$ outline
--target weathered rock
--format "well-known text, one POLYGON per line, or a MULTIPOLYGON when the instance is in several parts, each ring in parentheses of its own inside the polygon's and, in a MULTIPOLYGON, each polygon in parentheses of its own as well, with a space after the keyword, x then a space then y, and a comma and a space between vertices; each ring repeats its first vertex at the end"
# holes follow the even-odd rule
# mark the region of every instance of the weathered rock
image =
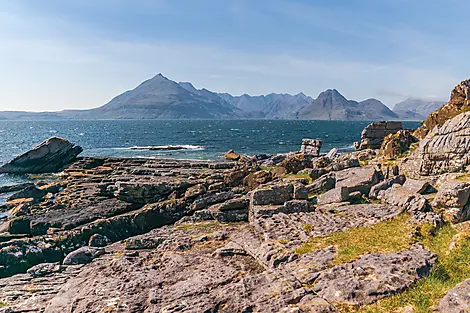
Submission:
POLYGON ((320 154, 320 150, 322 145, 322 141, 321 140, 309 139, 302 139, 302 143, 300 152, 308 155, 315 156, 319 156, 320 154))
POLYGON ((243 179, 243 183, 247 188, 249 191, 253 190, 257 188, 261 185, 266 183, 272 180, 272 174, 270 171, 264 170, 263 170, 251 173, 248 175, 243 179))
POLYGON ((27 273, 34 277, 41 277, 54 273, 58 273, 64 270, 64 266, 57 262, 58 263, 45 263, 39 264, 28 269, 27 273))
POLYGON ((191 187, 187 189, 184 196, 186 197, 184 198, 195 198, 206 193, 207 192, 207 188, 202 184, 198 184, 196 185, 191 187))
POLYGON ((397 158, 410 149, 410 145, 418 141, 412 134, 410 130, 400 130, 395 133, 390 134, 385 137, 382 144, 380 148, 380 154, 385 157, 391 159, 397 158))
POLYGON ((82 152, 82 148, 74 145, 63 138, 53 137, 48 139, 28 152, 15 158, 11 161, 0 167, 0 173, 12 173, 16 174, 33 173, 42 173, 59 171, 76 159, 77 156, 82 152))
POLYGON ((293 198, 293 199, 298 200, 307 200, 309 195, 309 189, 303 184, 298 183, 294 185, 293 198))
POLYGON ((338 150, 337 148, 333 148, 324 156, 327 158, 331 160, 337 159, 336 158, 338 155, 338 150))
POLYGON ((369 193, 369 198, 372 199, 377 199, 378 195, 381 190, 385 190, 392 187, 395 184, 403 185, 405 183, 406 177, 403 175, 399 175, 392 178, 387 179, 373 186, 372 187, 369 193))
POLYGON ((249 173, 245 170, 235 170, 237 171, 232 171, 228 173, 224 176, 224 182, 227 186, 232 187, 238 186, 242 185, 244 179, 249 173))
POLYGON ((331 174, 326 174, 315 180, 310 184, 305 187, 307 190, 308 194, 319 194, 335 188, 336 184, 336 180, 335 175, 331 174))
POLYGON ((299 172, 299 174, 303 174, 302 173, 306 174, 313 180, 315 180, 327 173, 327 170, 323 168, 315 168, 311 169, 307 168, 309 169, 305 169, 299 172))
POLYGON ((424 138, 420 142, 416 151, 411 155, 407 161, 410 165, 413 171, 416 171, 419 175, 426 176, 463 171, 470 163, 469 150, 470 152, 470 112, 460 114, 453 118, 448 120, 441 126, 437 127, 424 138))
POLYGON ((443 299, 439 303, 437 307, 438 312, 443 313, 464 313, 469 312, 470 296, 470 279, 469 279, 457 285, 447 293, 443 299))
POLYGON ((240 197, 242 198, 237 198, 231 199, 219 204, 214 205, 215 208, 220 211, 224 211, 239 210, 244 209, 248 210, 250 202, 249 198, 244 197, 240 197))
POLYGON ((117 189, 114 194, 119 199, 130 203, 143 204, 152 203, 164 200, 173 192, 178 189, 183 189, 188 186, 188 182, 170 181, 164 181, 151 182, 117 182, 117 189))
POLYGON ((408 177, 403 185, 404 188, 416 193, 424 194, 430 192, 435 191, 435 190, 429 183, 429 182, 422 180, 418 180, 409 178, 408 177))
POLYGON ((284 184, 280 185, 274 185, 263 189, 259 189, 252 191, 250 197, 252 205, 268 205, 272 204, 274 205, 278 204, 282 204, 287 201, 291 200, 293 195, 293 190, 294 188, 292 184, 284 184))
POLYGON ((445 209, 444 216, 448 221, 454 222, 461 222, 469 219, 470 215, 470 206, 466 204, 469 202, 470 192, 470 184, 461 182, 447 182, 442 184, 432 203, 433 208, 445 209))
POLYGON ((105 253, 104 249, 98 248, 87 247, 83 247, 71 252, 64 258, 63 263, 65 265, 69 265, 86 264, 90 262, 94 259, 104 254, 105 253))
POLYGON ((233 161, 238 161, 241 157, 241 155, 237 153, 236 153, 232 150, 230 150, 226 152, 224 156, 226 160, 233 161))
POLYGON ((18 184, 6 186, 1 186, 0 189, 0 194, 6 193, 19 191, 34 185, 33 183, 21 183, 23 184, 18 184))
POLYGON ((415 214, 418 212, 425 212, 430 210, 429 204, 426 198, 419 194, 413 192, 405 188, 399 184, 394 184, 392 187, 385 190, 380 190, 378 194, 377 198, 386 202, 389 204, 400 207, 405 211, 415 214))
POLYGON ((0 232, 4 231, 8 232, 12 234, 30 234, 31 232, 30 223, 30 219, 26 217, 22 216, 21 217, 17 217, 10 220, 6 222, 2 225, 0 225, 0 232))
POLYGON ((357 148, 358 150, 369 149, 379 149, 381 146, 384 139, 387 135, 395 133, 402 129, 402 122, 392 122, 388 121, 386 122, 374 122, 368 125, 362 132, 361 137, 361 141, 357 148))
POLYGON ((88 246, 93 247, 104 247, 111 243, 111 240, 105 236, 104 236, 100 234, 95 234, 91 236, 88 242, 88 246))
POLYGON ((156 248, 162 244, 167 238, 168 237, 155 237, 149 238, 146 236, 137 236, 128 239, 124 241, 125 248, 129 250, 155 249, 156 248))
POLYGON ((291 154, 287 155, 285 159, 281 162, 279 166, 285 168, 286 172, 288 173, 292 173, 296 174, 301 171, 307 168, 312 168, 312 159, 311 155, 300 153, 294 153, 296 154, 291 154))
POLYGON ((218 203, 224 202, 231 199, 235 197, 234 193, 230 191, 226 191, 228 192, 222 192, 214 194, 210 194, 196 200, 195 200, 191 206, 191 210, 193 210, 193 211, 202 209, 207 208, 212 205, 218 203))
POLYGON ((382 180, 382 173, 378 169, 373 166, 365 166, 367 167, 352 168, 336 172, 336 187, 348 187, 349 192, 360 191, 363 195, 368 195, 372 186, 376 185, 378 183, 382 180))
POLYGON ((409 286, 417 281, 428 273, 436 262, 436 256, 431 252, 427 250, 420 245, 415 245, 405 251, 386 254, 372 254, 364 255, 354 262, 342 264, 334 267, 320 274, 315 283, 315 292, 320 296, 332 302, 337 302, 355 305, 360 305, 369 304, 388 296, 401 292, 409 286))
POLYGON ((318 205, 323 205, 327 204, 338 203, 346 201, 349 199, 349 191, 348 187, 343 186, 341 187, 337 187, 331 190, 330 190, 319 196, 318 201, 318 205))
POLYGON ((419 128, 414 132, 414 136, 420 139, 425 138, 428 133, 435 129, 436 126, 442 126, 445 122, 463 112, 469 111, 470 107, 469 98, 469 94, 470 80, 464 80, 452 90, 449 101, 436 111, 430 114, 419 128))
POLYGON ((17 199, 26 198, 32 198, 36 200, 36 201, 39 200, 44 197, 47 193, 47 192, 33 185, 34 186, 29 186, 22 190, 17 192, 8 198, 9 201, 17 199))
POLYGON ((327 169, 331 171, 338 171, 346 169, 360 166, 359 160, 354 156, 348 155, 343 155, 345 156, 341 156, 334 160, 331 164, 327 166, 327 169))

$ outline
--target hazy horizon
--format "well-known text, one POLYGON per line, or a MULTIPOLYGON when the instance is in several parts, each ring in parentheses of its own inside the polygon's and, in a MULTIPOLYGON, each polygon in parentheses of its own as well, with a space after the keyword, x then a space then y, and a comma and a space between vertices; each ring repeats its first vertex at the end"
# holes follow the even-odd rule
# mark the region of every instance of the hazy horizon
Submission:
POLYGON ((465 16, 470 3, 460 0, 436 3, 422 1, 384 0, 379 3, 370 0, 342 1, 314 4, 306 0, 287 1, 283 0, 259 1, 235 0, 222 2, 214 0, 194 1, 145 0, 135 1, 47 0, 39 2, 31 0, 7 1, 0 3, 0 66, 2 73, 0 80, 0 110, 19 111, 58 111, 66 109, 84 109, 97 107, 159 73, 175 81, 190 81, 196 88, 233 94, 305 93, 313 98, 326 89, 336 89, 348 99, 361 100, 377 98, 390 107, 408 97, 447 102, 451 88, 469 76, 470 66, 465 60, 468 43, 461 39, 466 37, 465 16))

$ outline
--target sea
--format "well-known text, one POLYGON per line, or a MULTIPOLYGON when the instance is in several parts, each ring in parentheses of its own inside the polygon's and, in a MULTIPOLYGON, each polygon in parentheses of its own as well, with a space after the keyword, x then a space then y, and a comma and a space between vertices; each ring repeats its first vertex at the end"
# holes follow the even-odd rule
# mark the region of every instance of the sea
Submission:
MULTIPOLYGON (((68 120, 66 121, 0 121, 0 164, 7 162, 16 156, 27 151, 51 136, 63 137, 83 148, 82 156, 147 158, 169 158, 203 160, 214 160, 221 159, 226 151, 233 149, 236 153, 251 154, 268 154, 283 153, 299 150, 303 138, 323 139, 322 152, 328 152, 333 146, 344 152, 353 151, 353 143, 360 140, 361 130, 371 122, 363 121, 316 121, 282 120, 68 120), (169 146, 169 150, 160 150, 169 146)), ((28 180, 27 176, 0 174, 0 186, 15 184, 28 180)), ((403 127, 413 129, 419 126, 419 122, 403 122, 403 127)))

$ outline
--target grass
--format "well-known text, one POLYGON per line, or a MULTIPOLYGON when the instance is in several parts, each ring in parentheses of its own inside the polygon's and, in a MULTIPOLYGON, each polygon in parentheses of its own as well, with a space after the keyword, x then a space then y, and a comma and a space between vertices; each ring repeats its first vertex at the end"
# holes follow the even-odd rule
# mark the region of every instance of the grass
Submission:
MULTIPOLYGON (((333 245, 337 247, 338 251, 334 263, 338 264, 351 261, 358 258, 360 255, 368 253, 385 253, 403 250, 409 247, 410 242, 409 235, 412 230, 412 226, 408 223, 411 218, 406 214, 401 214, 392 219, 375 224, 370 226, 350 229, 344 232, 339 232, 320 237, 315 237, 295 250, 297 254, 305 254, 310 253, 318 249, 333 245)), ((311 229, 311 225, 304 225, 304 230, 311 229)))
POLYGON ((43 290, 37 289, 27 289, 26 292, 34 294, 35 293, 41 292, 43 290))
POLYGON ((374 304, 358 308, 350 307, 341 307, 340 312, 355 313, 394 313, 407 306, 413 307, 415 313, 431 313, 440 301, 450 289, 454 288, 458 283, 462 282, 470 277, 470 239, 467 237, 462 237, 455 248, 449 252, 449 245, 454 239, 457 232, 451 225, 446 225, 438 231, 435 236, 425 235, 418 240, 438 256, 438 262, 429 275, 413 285, 403 293, 381 300, 374 304))
POLYGON ((285 180, 290 181, 288 180, 304 179, 308 180, 309 185, 311 182, 312 184, 312 180, 308 173, 299 173, 297 174, 285 174, 281 177, 285 180))
POLYGON ((273 170, 275 167, 273 166, 260 166, 260 168, 259 166, 260 170, 264 170, 269 171, 273 170))
POLYGON ((9 303, 0 301, 0 308, 9 306, 9 303))

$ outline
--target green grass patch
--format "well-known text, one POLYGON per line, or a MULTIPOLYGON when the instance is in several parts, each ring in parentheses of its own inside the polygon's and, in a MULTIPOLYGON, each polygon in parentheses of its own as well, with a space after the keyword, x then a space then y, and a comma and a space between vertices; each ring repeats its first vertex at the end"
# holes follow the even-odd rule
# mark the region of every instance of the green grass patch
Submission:
POLYGON ((41 292, 43 290, 37 289, 27 289, 26 292, 34 294, 35 293, 41 292))
POLYGON ((299 173, 297 174, 284 174, 282 177, 283 179, 288 181, 293 180, 302 179, 306 179, 310 185, 311 182, 312 184, 312 180, 308 173, 299 173))
POLYGON ((260 166, 259 169, 262 170, 270 171, 274 169, 276 167, 272 166, 260 166))
POLYGON ((0 308, 9 306, 9 303, 0 301, 0 308))
POLYGON ((446 225, 438 231, 435 236, 425 235, 418 240, 438 256, 438 262, 430 274, 412 286, 403 293, 381 300, 374 304, 359 308, 345 307, 341 307, 341 312, 360 313, 391 313, 400 312, 400 309, 409 306, 413 307, 415 313, 431 313, 440 301, 450 289, 454 288, 458 283, 462 282, 470 277, 470 239, 466 238, 462 238, 454 249, 449 252, 449 246, 457 232, 451 225, 446 225))
POLYGON ((337 247, 338 251, 334 263, 338 264, 351 261, 366 253, 386 253, 403 250, 410 246, 410 242, 409 235, 413 227, 408 223, 410 219, 409 215, 405 214, 400 214, 392 219, 375 224, 370 226, 350 229, 344 232, 338 232, 320 237, 315 237, 295 250, 297 254, 305 254, 310 253, 318 249, 327 247, 333 245, 337 247))

